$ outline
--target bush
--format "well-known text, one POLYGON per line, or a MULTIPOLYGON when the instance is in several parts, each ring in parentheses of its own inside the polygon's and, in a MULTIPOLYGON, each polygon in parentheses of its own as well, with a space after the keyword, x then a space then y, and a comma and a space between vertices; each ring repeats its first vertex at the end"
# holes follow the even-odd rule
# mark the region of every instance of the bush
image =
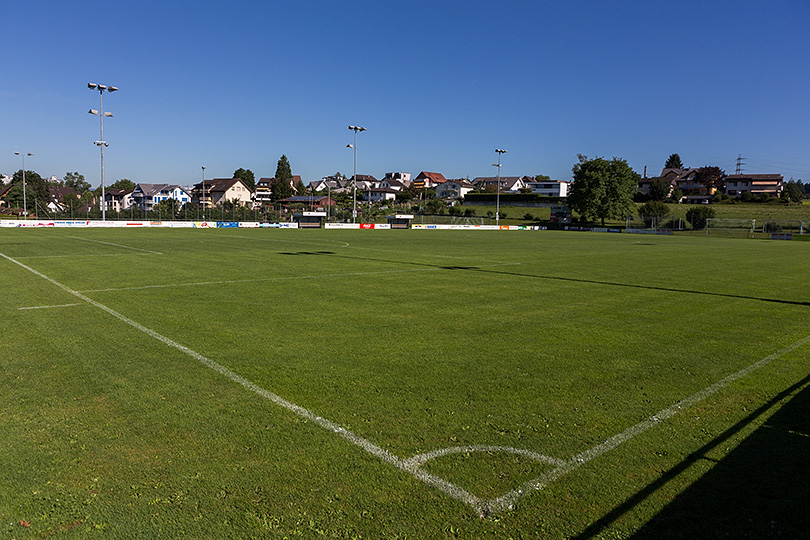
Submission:
POLYGON ((641 205, 638 209, 639 216, 644 222, 646 227, 650 227, 657 223, 669 214, 670 211, 668 206, 663 202, 658 200, 654 200, 641 205))
POLYGON ((524 213, 523 219, 526 221, 533 221, 535 220, 534 216, 530 213, 526 213, 525 215, 524 213))
POLYGON ((708 219, 715 217, 715 210, 709 206, 695 206, 689 208, 686 213, 686 220, 689 222, 693 229, 701 229, 705 228, 708 219))
POLYGON ((771 221, 767 221, 763 227, 763 231, 767 233, 772 233, 781 232, 783 229, 781 225, 777 222, 771 221))

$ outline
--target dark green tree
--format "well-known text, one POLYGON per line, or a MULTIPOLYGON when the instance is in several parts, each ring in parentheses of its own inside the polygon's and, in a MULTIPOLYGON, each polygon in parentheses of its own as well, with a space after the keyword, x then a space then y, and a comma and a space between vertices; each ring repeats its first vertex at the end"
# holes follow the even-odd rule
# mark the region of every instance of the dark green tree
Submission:
POLYGON ((542 181, 548 181, 550 180, 550 176, 543 175, 541 174, 536 174, 538 175, 535 175, 534 179, 539 182, 542 181))
POLYGON ((701 229, 705 228, 708 219, 716 217, 714 209, 707 205, 702 206, 695 206, 688 209, 686 213, 686 219, 691 225, 693 229, 701 229))
POLYGON ((39 174, 33 171, 25 171, 25 189, 23 189, 23 171, 21 169, 13 174, 11 183, 12 187, 6 197, 7 203, 10 207, 17 208, 24 208, 24 203, 28 206, 29 213, 33 211, 35 207, 35 202, 41 205, 45 206, 50 198, 48 182, 42 178, 39 174))
POLYGON ((109 186, 109 188, 124 189, 134 189, 136 186, 135 182, 125 178, 117 181, 109 186))
POLYGON ((655 226, 664 218, 669 214, 670 210, 667 204, 659 200, 653 200, 641 205, 638 209, 638 216, 644 221, 646 226, 650 227, 655 226))
POLYGON ((307 195, 308 193, 307 189, 303 182, 299 179, 296 184, 295 187, 295 194, 300 196, 307 195))
POLYGON ((68 172, 64 175, 63 184, 65 186, 73 189, 80 194, 89 190, 91 186, 89 182, 86 181, 84 176, 77 172, 68 172))
POLYGON ((599 219, 603 226, 606 219, 622 219, 635 211, 633 196, 637 191, 640 175, 633 170, 624 159, 614 157, 611 161, 599 157, 591 159, 579 154, 579 162, 573 166, 573 182, 568 199, 569 206, 575 210, 584 220, 591 221, 599 219))
POLYGON ((240 178, 248 187, 251 191, 255 191, 255 177, 253 172, 249 169, 239 168, 233 173, 233 178, 240 178))
POLYGON ((664 201, 669 197, 672 187, 670 180, 665 178, 654 178, 650 185, 649 198, 653 201, 664 201))
POLYGON ((696 172, 695 181, 705 186, 710 193, 714 190, 722 189, 725 185, 725 171, 715 166, 707 166, 699 168, 696 172))
POLYGON ((277 168, 275 176, 271 184, 272 193, 275 200, 285 199, 292 196, 294 191, 291 184, 292 174, 291 167, 286 155, 282 155, 277 164, 277 168))
POLYGON ((797 182, 791 178, 784 186, 781 196, 782 199, 791 202, 801 202, 804 195, 803 190, 801 185, 801 181, 797 182))
POLYGON ((673 153, 668 158, 665 163, 664 168, 672 168, 683 169, 684 167, 680 157, 678 153, 673 153))

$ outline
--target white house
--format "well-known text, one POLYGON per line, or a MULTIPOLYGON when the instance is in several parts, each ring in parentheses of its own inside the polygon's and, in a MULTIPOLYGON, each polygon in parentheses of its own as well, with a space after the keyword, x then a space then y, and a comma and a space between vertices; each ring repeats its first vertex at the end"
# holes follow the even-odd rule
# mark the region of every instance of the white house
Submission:
POLYGON ((571 182, 562 180, 548 180, 546 181, 531 181, 526 183, 526 186, 530 189, 532 193, 552 197, 567 197, 568 192, 571 182))
POLYGON ((384 188, 374 188, 368 189, 364 191, 364 200, 371 202, 378 202, 388 200, 395 200, 396 198, 397 191, 389 188, 384 188))
POLYGON ((436 187, 436 197, 444 199, 456 199, 464 197, 468 193, 474 190, 476 188, 472 184, 464 179, 459 179, 455 180, 448 180, 444 183, 440 184, 436 187))

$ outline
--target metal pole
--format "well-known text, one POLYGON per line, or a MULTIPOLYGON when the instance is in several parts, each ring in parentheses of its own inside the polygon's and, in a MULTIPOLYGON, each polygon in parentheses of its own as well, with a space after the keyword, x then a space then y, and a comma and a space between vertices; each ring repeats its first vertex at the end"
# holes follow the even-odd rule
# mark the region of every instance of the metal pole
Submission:
POLYGON ((357 141, 357 129, 354 129, 354 144, 353 148, 354 160, 353 186, 353 218, 352 223, 356 223, 356 217, 357 213, 356 206, 357 208, 356 193, 357 186, 356 173, 357 141))
POLYGON ((205 177, 204 172, 206 168, 205 166, 202 166, 202 193, 200 199, 200 203, 201 201, 203 211, 202 212, 202 221, 205 222, 205 203, 203 199, 205 195, 205 177))
POLYGON ((106 211, 105 188, 104 159, 104 148, 105 144, 103 132, 103 120, 104 116, 103 105, 103 89, 99 88, 100 98, 100 107, 99 111, 100 123, 100 138, 101 168, 101 183, 102 193, 101 197, 102 221, 106 221, 106 211))
POLYGON ((498 154, 497 173, 496 181, 497 185, 496 206, 496 225, 499 225, 499 209, 500 187, 500 177, 501 159, 501 155, 508 151, 501 149, 495 149, 496 153, 498 154))

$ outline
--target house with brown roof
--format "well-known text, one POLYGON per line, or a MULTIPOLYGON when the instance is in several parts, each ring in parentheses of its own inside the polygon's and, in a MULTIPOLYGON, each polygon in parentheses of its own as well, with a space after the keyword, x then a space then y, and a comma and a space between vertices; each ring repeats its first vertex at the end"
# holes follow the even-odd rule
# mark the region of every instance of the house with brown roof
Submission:
POLYGON ((445 183, 447 180, 441 173, 422 171, 413 180, 411 184, 414 187, 419 189, 424 188, 434 188, 440 184, 445 183))

